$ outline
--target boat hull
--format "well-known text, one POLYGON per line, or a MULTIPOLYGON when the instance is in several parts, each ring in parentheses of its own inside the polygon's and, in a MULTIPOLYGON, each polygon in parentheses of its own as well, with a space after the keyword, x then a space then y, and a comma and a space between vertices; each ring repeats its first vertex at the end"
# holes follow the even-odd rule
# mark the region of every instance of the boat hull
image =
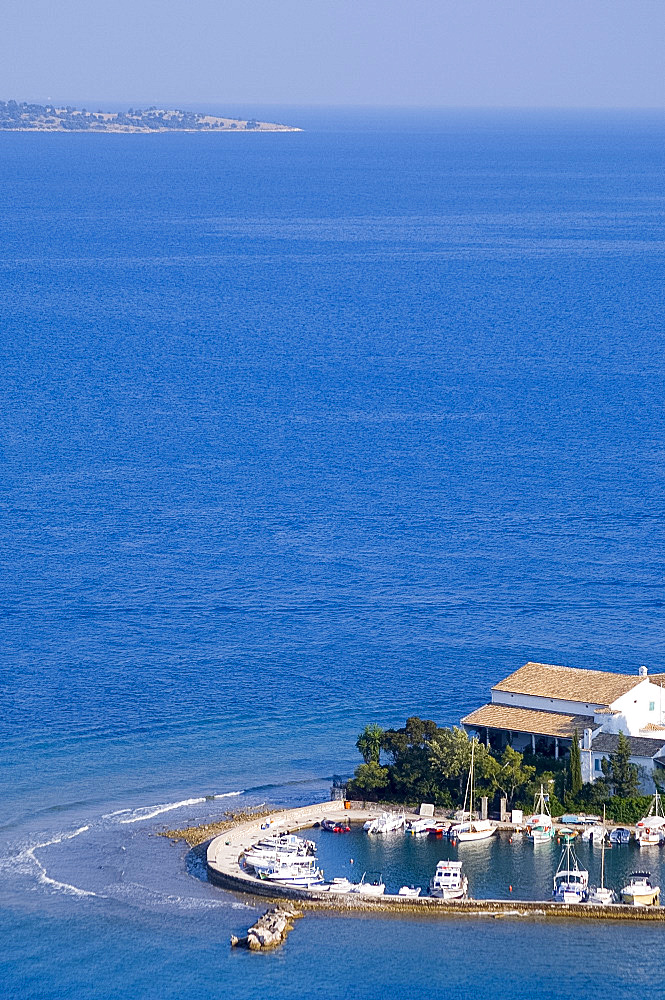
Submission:
POLYGON ((659 905, 659 889, 651 890, 634 890, 624 889, 621 894, 621 899, 624 904, 638 906, 655 906, 659 905))

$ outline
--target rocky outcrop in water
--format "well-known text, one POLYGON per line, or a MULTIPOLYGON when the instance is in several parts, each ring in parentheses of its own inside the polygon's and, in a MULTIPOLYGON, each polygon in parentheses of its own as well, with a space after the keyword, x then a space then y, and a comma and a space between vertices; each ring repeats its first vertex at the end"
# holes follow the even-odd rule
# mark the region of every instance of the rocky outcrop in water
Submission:
POLYGON ((293 920, 301 918, 304 914, 295 907, 291 907, 286 904, 282 904, 268 910, 248 931, 247 936, 243 938, 231 936, 231 947, 245 947, 253 951, 272 949, 281 944, 293 928, 293 920))

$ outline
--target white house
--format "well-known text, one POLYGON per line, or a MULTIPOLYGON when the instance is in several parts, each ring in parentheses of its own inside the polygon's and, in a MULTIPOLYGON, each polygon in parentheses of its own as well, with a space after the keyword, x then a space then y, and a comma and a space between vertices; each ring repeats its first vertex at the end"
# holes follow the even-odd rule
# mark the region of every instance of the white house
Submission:
POLYGON ((600 760, 614 752, 620 730, 631 739, 632 761, 643 769, 643 788, 649 791, 653 784, 650 776, 655 767, 665 766, 665 674, 648 675, 646 667, 640 667, 636 676, 529 662, 495 685, 491 691, 491 702, 472 712, 461 720, 463 727, 476 731, 487 744, 499 748, 509 743, 516 749, 551 754, 557 759, 562 752, 567 754, 576 731, 582 750, 583 781, 592 781, 603 775, 600 760))

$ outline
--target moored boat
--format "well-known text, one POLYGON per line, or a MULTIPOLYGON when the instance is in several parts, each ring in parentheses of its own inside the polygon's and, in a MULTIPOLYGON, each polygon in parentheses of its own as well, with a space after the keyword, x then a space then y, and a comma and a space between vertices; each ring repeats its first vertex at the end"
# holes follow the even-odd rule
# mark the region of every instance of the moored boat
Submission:
POLYGON ((623 845, 629 843, 631 835, 630 829, 625 827, 616 827, 610 831, 609 836, 610 843, 613 844, 623 845))
POLYGON ((386 834, 396 832, 403 829, 406 821, 404 813, 383 812, 365 831, 369 834, 386 834))
POLYGON ((419 818, 410 821, 405 828, 405 834, 412 836, 422 836, 428 834, 432 819, 419 817, 419 818))
MULTIPOLYGON (((615 893, 604 885, 605 859, 605 838, 603 838, 601 844, 601 883, 599 887, 591 888, 588 894, 588 902, 593 905, 599 905, 603 906, 613 904, 616 899, 615 893)), ((605 822, 605 806, 603 812, 603 830, 605 822)))
POLYGON ((589 875, 587 870, 581 869, 569 838, 564 845, 558 867, 553 879, 553 901, 564 903, 580 903, 586 900, 588 892, 588 879, 589 875))
POLYGON ((471 742, 471 756, 469 773, 462 812, 462 816, 468 818, 450 828, 449 833, 450 838, 459 842, 471 842, 487 840, 496 834, 496 827, 492 822, 486 819, 475 819, 473 811, 474 781, 474 754, 476 741, 474 737, 471 742))
POLYGON ((665 839, 665 818, 663 811, 659 793, 656 792, 652 801, 649 813, 646 817, 642 818, 636 825, 636 837, 640 847, 653 846, 659 846, 665 839))
POLYGON ((659 905, 660 887, 652 885, 650 872, 635 872, 630 875, 627 885, 621 891, 621 899, 623 903, 638 906, 659 905))
POLYGON ((443 860, 438 863, 435 873, 430 882, 429 887, 430 895, 436 897, 444 899, 461 899, 466 896, 468 889, 468 878, 462 874, 462 861, 449 861, 443 860))
POLYGON ((352 886, 349 893, 367 896, 382 896, 385 892, 385 885, 380 874, 378 880, 374 882, 370 882, 366 881, 366 873, 364 873, 360 882, 352 886))
POLYGON ((408 897, 412 897, 414 898, 420 896, 421 891, 421 887, 407 886, 402 886, 398 891, 398 896, 408 897))
POLYGON ((554 834, 554 829, 548 803, 550 797, 544 793, 544 787, 541 783, 539 794, 536 797, 534 803, 534 813, 526 819, 526 838, 531 842, 535 844, 550 842, 554 834))

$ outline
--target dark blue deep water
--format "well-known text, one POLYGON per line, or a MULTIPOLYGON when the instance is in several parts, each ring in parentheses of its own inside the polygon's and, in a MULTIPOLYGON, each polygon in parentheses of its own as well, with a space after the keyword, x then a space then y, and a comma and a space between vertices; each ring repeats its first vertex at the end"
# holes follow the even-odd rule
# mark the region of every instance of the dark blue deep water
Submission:
MULTIPOLYGON (((245 802, 299 803, 326 796, 328 775, 355 767, 354 737, 366 721, 397 725, 414 712, 448 724, 485 699, 491 683, 529 659, 634 672, 640 664, 665 670, 665 386, 663 310, 665 122, 650 116, 309 116, 303 134, 113 136, 6 134, 0 135, 0 463, 0 993, 38 1000, 134 998, 464 997, 486 992, 494 998, 644 996, 661 976, 662 930, 648 927, 498 922, 435 922, 307 916, 279 955, 230 954, 227 937, 250 924, 255 911, 202 881, 196 860, 152 833, 245 802)), ((528 895, 531 857, 509 873, 528 895)))

